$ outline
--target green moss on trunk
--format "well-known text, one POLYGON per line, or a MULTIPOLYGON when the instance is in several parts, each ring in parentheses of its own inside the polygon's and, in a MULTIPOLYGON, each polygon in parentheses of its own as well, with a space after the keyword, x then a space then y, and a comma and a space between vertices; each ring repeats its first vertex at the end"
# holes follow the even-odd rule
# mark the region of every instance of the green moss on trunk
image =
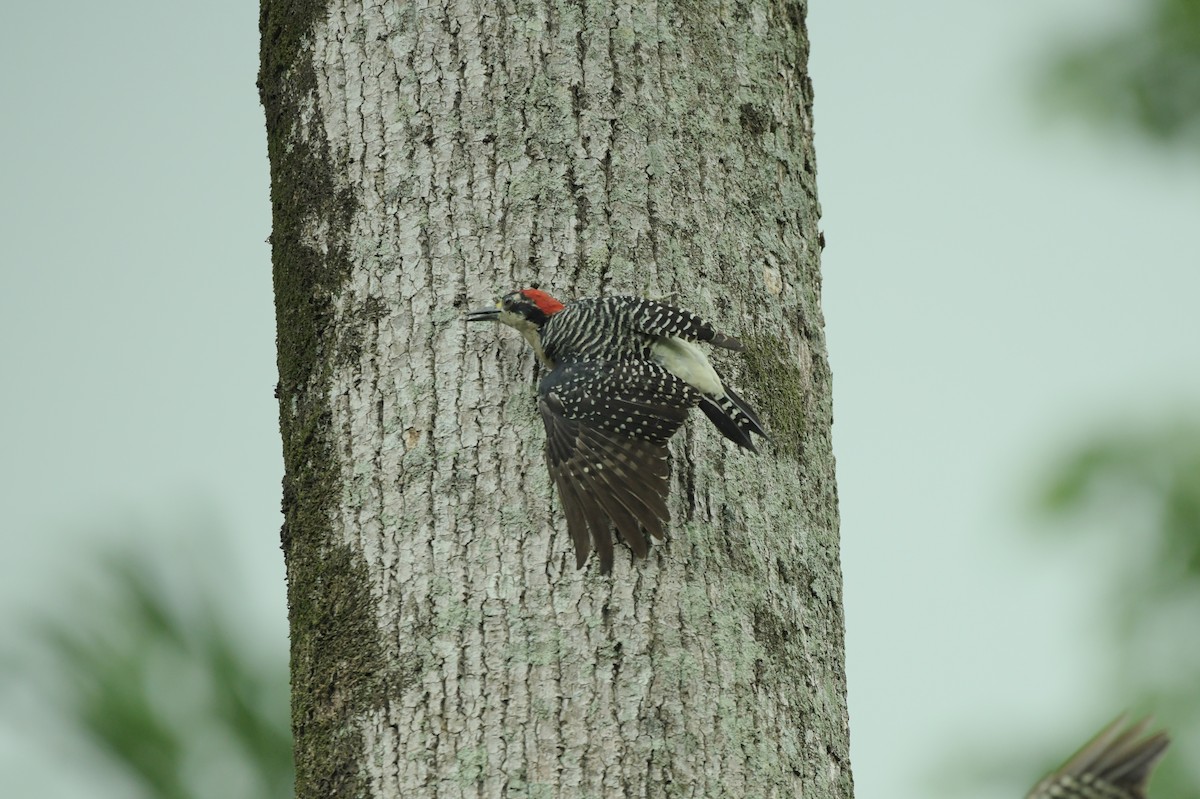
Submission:
POLYGON ((798 366, 784 360, 781 354, 789 351, 784 341, 774 336, 751 336, 743 338, 746 376, 756 390, 754 395, 763 417, 769 420, 773 442, 781 453, 797 459, 802 456, 807 408, 804 376, 798 366))
POLYGON ((270 163, 273 222, 271 239, 276 306, 280 417, 284 460, 282 544, 287 565, 297 797, 365 796, 361 767, 363 744, 349 715, 380 693, 382 658, 376 640, 374 605, 362 556, 340 542, 331 522, 340 483, 333 440, 327 386, 332 348, 329 340, 334 299, 350 268, 340 233, 348 230, 355 203, 350 191, 338 191, 319 113, 311 115, 307 124, 322 135, 301 136, 301 113, 316 91, 316 77, 302 41, 326 7, 324 1, 282 2, 264 0, 261 7, 260 96, 266 117, 270 163), (319 251, 304 234, 316 228, 330 231, 331 240, 319 251))

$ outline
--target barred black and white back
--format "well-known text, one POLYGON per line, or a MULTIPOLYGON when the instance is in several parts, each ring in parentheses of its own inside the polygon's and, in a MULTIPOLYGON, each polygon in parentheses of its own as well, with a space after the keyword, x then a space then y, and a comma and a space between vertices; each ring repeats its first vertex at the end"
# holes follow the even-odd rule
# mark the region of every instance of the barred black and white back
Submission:
POLYGON ((692 312, 649 299, 623 295, 583 298, 567 303, 563 310, 550 317, 541 333, 542 345, 548 357, 554 360, 623 360, 633 357, 647 357, 656 338, 671 337, 700 342, 735 351, 742 351, 741 341, 717 332, 712 325, 692 312))
POLYGON ((620 295, 607 297, 578 299, 567 304, 563 310, 550 317, 541 330, 541 345, 549 362, 650 360, 659 364, 698 390, 697 404, 723 435, 743 448, 757 452, 751 434, 769 437, 762 422, 750 406, 728 386, 712 368, 707 357, 690 342, 702 342, 733 351, 744 350, 743 344, 737 339, 718 332, 713 325, 692 312, 649 299, 620 295))

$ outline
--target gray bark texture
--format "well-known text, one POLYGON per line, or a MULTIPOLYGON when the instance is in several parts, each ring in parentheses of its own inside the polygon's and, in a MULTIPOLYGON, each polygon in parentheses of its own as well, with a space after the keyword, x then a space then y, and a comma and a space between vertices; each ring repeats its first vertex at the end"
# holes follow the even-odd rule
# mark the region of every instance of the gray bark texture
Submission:
POLYGON ((831 389, 819 300, 819 241, 805 9, 802 2, 671 2, 263 0, 261 85, 271 163, 281 425, 285 458, 283 543, 288 580, 298 797, 851 797, 836 496, 830 439, 831 389), (533 397, 539 367, 513 330, 464 325, 463 312, 535 281, 562 299, 608 293, 668 296, 746 342, 746 353, 714 353, 717 368, 759 411, 776 439, 758 456, 736 450, 699 414, 673 441, 671 533, 641 562, 620 546, 612 576, 574 569, 573 551, 543 460, 544 435, 533 397))

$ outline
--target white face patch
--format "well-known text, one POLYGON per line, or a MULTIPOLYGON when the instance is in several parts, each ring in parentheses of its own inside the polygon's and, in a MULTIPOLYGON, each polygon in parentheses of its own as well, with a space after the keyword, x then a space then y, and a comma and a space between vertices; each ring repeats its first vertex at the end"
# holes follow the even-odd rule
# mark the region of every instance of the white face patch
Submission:
POLYGON ((548 368, 553 368, 554 364, 549 361, 542 347, 539 329, 534 323, 520 314, 502 308, 496 320, 518 331, 532 347, 540 362, 548 368))

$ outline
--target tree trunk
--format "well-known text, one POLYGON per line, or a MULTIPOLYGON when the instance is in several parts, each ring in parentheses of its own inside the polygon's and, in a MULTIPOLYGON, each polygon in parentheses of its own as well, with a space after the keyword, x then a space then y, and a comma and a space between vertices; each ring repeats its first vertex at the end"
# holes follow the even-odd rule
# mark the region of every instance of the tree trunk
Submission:
POLYGON ((803 2, 625 3, 542 0, 424 4, 263 0, 261 88, 271 163, 281 425, 285 458, 283 547, 288 570, 298 797, 850 797, 829 373, 819 301, 817 205, 803 2), (776 439, 758 457, 733 448, 699 415, 673 442, 672 522, 668 539, 639 562, 619 546, 612 576, 575 570, 572 546, 544 464, 532 352, 513 331, 465 326, 462 312, 531 282, 564 298, 609 293, 668 295, 747 343, 746 353, 714 355, 727 380, 757 408, 776 439))

